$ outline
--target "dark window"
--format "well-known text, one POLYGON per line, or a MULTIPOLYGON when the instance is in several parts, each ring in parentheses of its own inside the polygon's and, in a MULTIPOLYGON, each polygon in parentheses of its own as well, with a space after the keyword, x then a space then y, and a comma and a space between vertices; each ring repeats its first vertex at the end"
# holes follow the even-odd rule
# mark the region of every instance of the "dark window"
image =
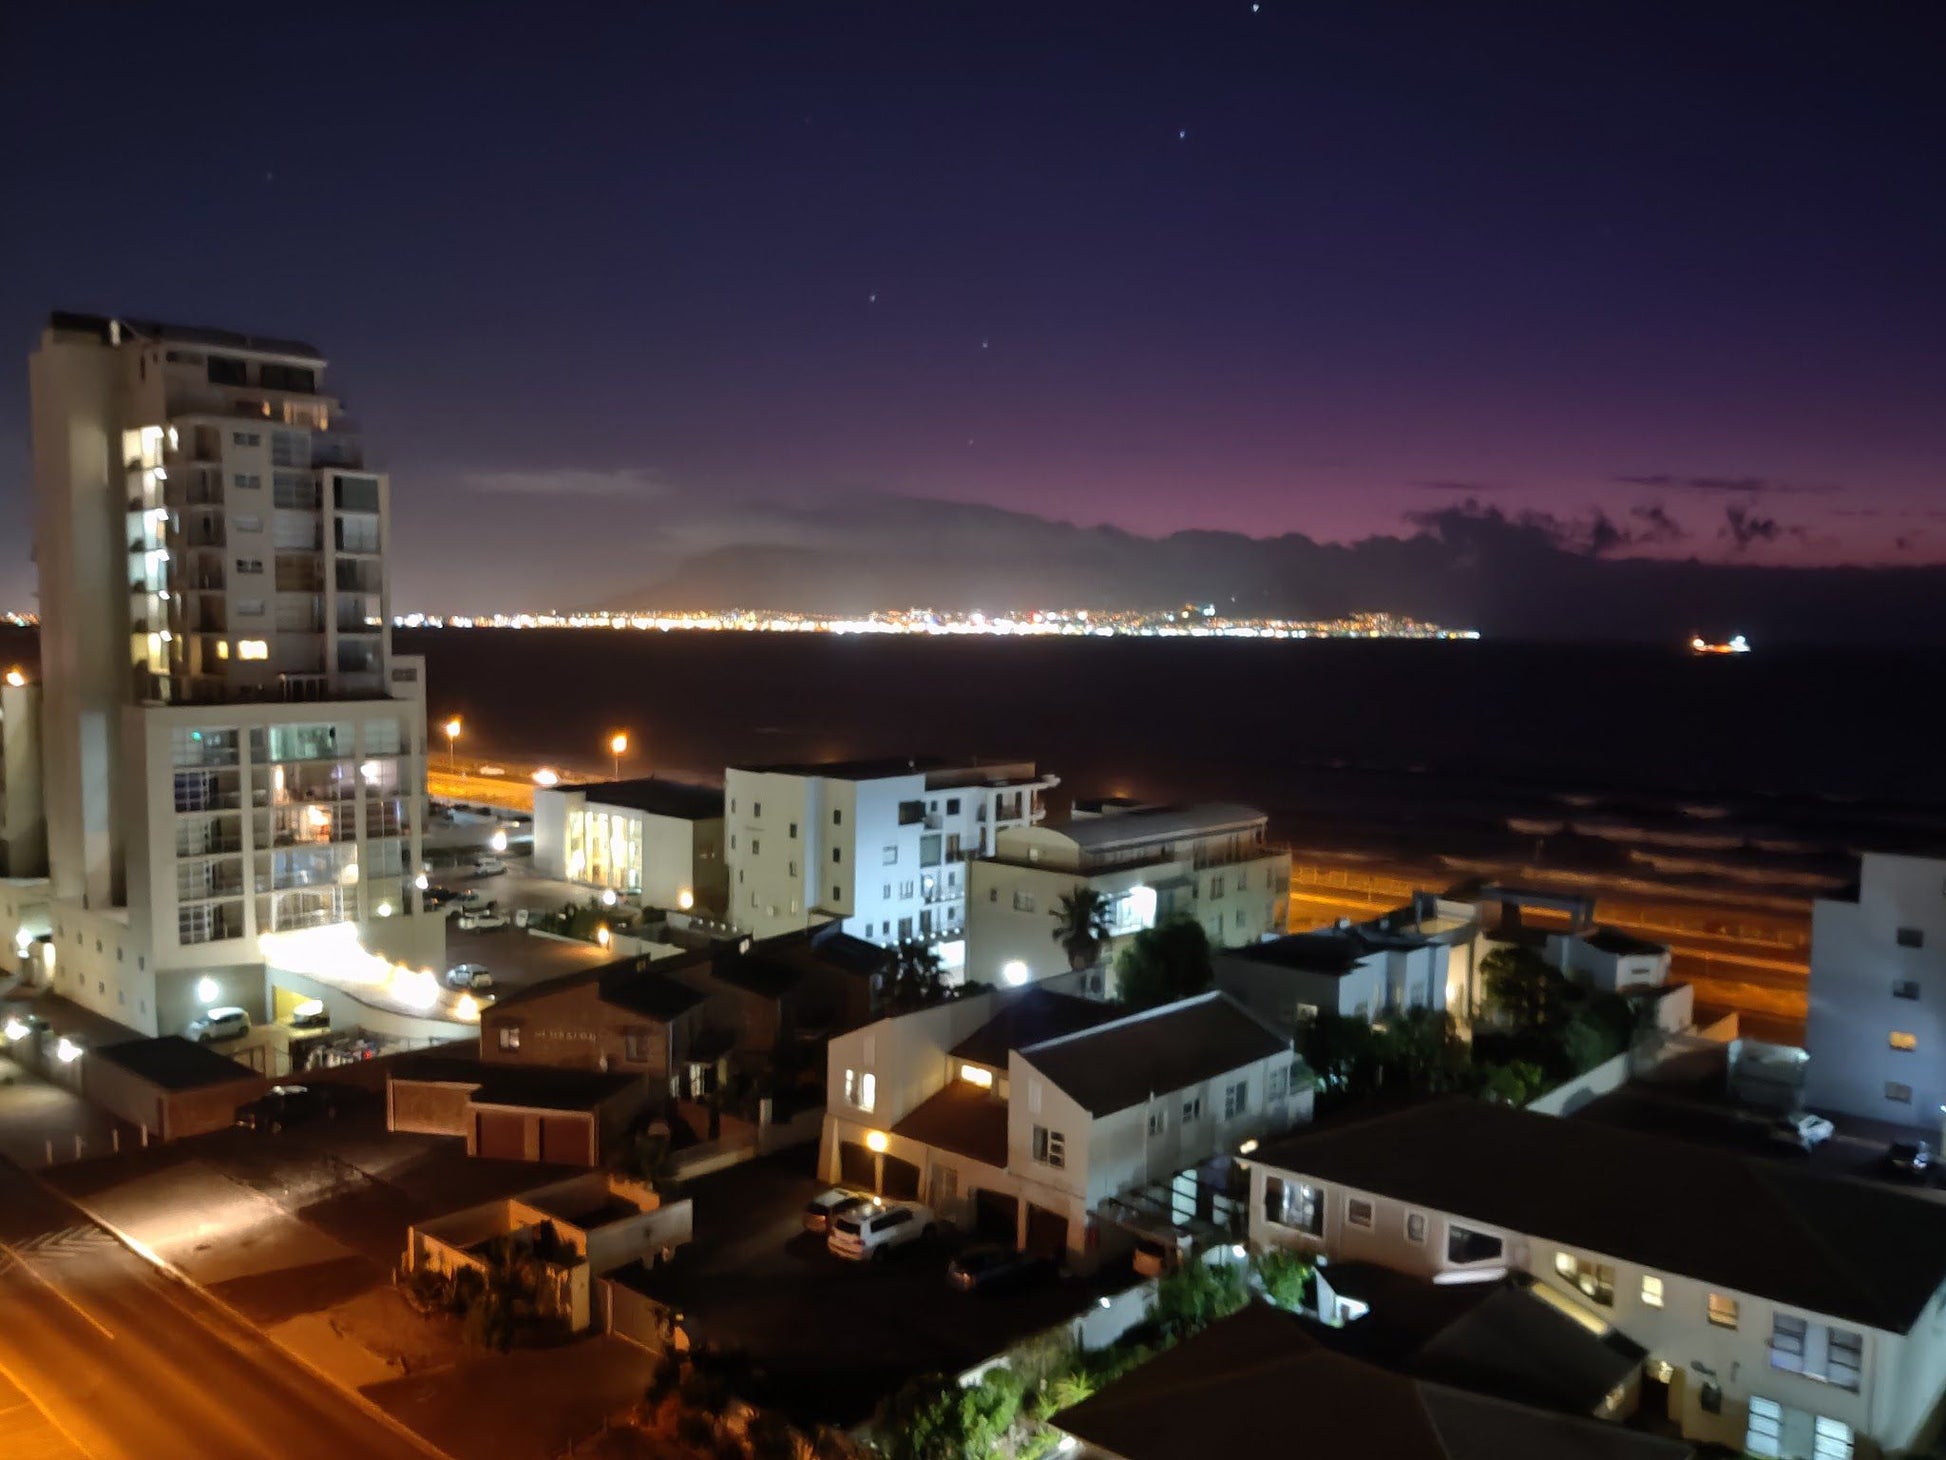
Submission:
POLYGON ((242 360, 227 357, 211 356, 206 363, 208 383, 223 385, 246 385, 248 381, 247 367, 242 360))
POLYGON ((841 848, 832 848, 832 860, 833 864, 840 864, 842 860, 841 848))
POLYGON ((798 836, 798 825, 795 821, 788 823, 788 837, 795 840, 798 836))
POLYGON ((832 817, 832 821, 834 826, 842 825, 842 809, 833 808, 832 817))
POLYGON ((832 889, 831 896, 834 903, 842 901, 842 890, 840 884, 832 884, 832 889))
POLYGON ((1455 1224, 1448 1224, 1448 1258, 1451 1262, 1465 1264, 1497 1259, 1503 1255, 1504 1247, 1502 1239, 1455 1224))
POLYGON ((1894 998, 1910 1000, 1918 1000, 1920 996, 1920 987, 1916 980, 1895 980, 1892 990, 1894 998))
POLYGON ((1890 1101, 1909 1105, 1912 1101, 1912 1090, 1910 1086, 1899 1082, 1886 1082, 1885 1087, 1885 1098, 1890 1101))
POLYGON ((259 381, 265 388, 313 393, 316 388, 316 377, 314 369, 267 363, 260 366, 259 381))
POLYGON ((959 815, 961 808, 961 803, 959 798, 948 798, 946 802, 946 812, 950 815, 959 815))
POLYGON ((1703 1412, 1711 1414, 1720 1414, 1722 1407, 1722 1392, 1719 1384, 1714 1381, 1706 1381, 1701 1387, 1699 1394, 1699 1407, 1703 1412))
POLYGON ((1897 929, 1896 936, 1897 946, 1909 948, 1922 948, 1924 944, 1924 934, 1922 929, 1906 927, 1897 929))
POLYGON ((922 822, 925 815, 924 802, 916 800, 900 802, 898 809, 898 821, 900 825, 910 825, 922 822))

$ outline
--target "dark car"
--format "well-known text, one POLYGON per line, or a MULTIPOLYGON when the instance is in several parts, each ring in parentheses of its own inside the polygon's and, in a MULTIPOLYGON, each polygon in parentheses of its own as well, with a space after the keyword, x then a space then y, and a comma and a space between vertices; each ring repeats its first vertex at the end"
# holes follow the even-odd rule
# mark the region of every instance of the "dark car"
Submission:
POLYGON ((978 1244, 964 1249, 947 1266, 947 1281, 955 1288, 964 1292, 1004 1288, 1027 1282, 1049 1270, 1051 1264, 1044 1258, 1000 1244, 978 1244))
POLYGON ((441 907, 455 900, 460 895, 452 889, 443 886, 433 885, 423 890, 421 894, 422 907, 430 911, 441 907))
POLYGON ((1922 1140, 1895 1142, 1889 1147, 1886 1156, 1886 1164, 1893 1173, 1910 1179, 1927 1180, 1935 1159, 1928 1144, 1922 1140))
POLYGON ((253 1131, 275 1134, 292 1125, 333 1113, 329 1097, 319 1088, 301 1085, 281 1085, 272 1087, 261 1096, 239 1107, 234 1124, 253 1131))

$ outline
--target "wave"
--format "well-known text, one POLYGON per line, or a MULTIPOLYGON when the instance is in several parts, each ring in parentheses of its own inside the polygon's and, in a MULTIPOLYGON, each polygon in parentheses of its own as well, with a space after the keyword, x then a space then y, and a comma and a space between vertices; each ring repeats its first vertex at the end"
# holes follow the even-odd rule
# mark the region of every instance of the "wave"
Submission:
POLYGON ((1555 793, 1551 798, 1566 805, 1580 809, 1588 809, 1601 804, 1602 797, 1593 793, 1555 793))
POLYGON ((1741 883, 1801 888, 1807 890, 1838 890, 1846 885, 1846 879, 1828 874, 1790 870, 1705 859, 1687 858, 1633 850, 1629 859, 1664 875, 1713 877, 1741 883))
POLYGON ((1662 831, 1628 822, 1589 820, 1572 822, 1572 830, 1578 835, 1632 845, 1642 845, 1701 850, 1732 850, 1743 846, 1746 838, 1740 833, 1719 833, 1662 831))
POLYGON ((1585 891, 1598 897, 1650 897, 1660 901, 1715 905, 1800 915, 1805 912, 1805 894, 1767 894, 1742 887, 1714 887, 1690 881, 1672 883, 1614 871, 1580 871, 1559 867, 1536 867, 1483 859, 1443 855, 1436 860, 1451 873, 1505 884, 1585 891))
POLYGON ((1819 845, 1798 840, 1754 836, 1749 839, 1749 844, 1752 849, 1772 854, 1817 854, 1825 850, 1819 845))
POLYGON ((1716 805, 1686 804, 1679 807, 1682 814, 1693 819, 1706 820, 1718 820, 1730 815, 1730 808, 1716 805))
POLYGON ((1551 836, 1560 834, 1566 828, 1566 823, 1560 820, 1547 820, 1517 817, 1507 817, 1504 822, 1508 830, 1524 836, 1551 836))

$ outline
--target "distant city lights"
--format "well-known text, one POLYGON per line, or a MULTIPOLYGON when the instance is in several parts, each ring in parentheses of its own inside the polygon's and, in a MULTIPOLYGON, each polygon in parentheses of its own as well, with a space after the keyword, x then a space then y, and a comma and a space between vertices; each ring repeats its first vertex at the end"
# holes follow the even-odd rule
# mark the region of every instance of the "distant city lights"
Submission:
POLYGON ((599 629, 668 632, 712 631, 758 633, 866 634, 1109 637, 1211 637, 1287 639, 1417 639, 1478 640, 1479 630, 1443 626, 1399 615, 1363 612, 1333 619, 1302 620, 1227 614, 1207 603, 1170 610, 1065 610, 952 613, 916 608, 850 616, 735 610, 718 613, 600 611, 470 615, 405 614, 393 618, 397 628, 599 629))

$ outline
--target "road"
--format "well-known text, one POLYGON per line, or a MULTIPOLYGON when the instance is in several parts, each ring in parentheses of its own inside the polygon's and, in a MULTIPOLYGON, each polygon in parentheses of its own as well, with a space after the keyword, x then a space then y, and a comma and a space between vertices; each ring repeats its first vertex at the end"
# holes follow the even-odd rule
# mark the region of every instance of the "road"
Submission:
POLYGON ((225 1314, 197 1291, 174 1282, 11 1163, 0 1160, 0 1454, 95 1460, 342 1460, 352 1456, 423 1460, 437 1452, 412 1441, 291 1360, 259 1333, 225 1314))

